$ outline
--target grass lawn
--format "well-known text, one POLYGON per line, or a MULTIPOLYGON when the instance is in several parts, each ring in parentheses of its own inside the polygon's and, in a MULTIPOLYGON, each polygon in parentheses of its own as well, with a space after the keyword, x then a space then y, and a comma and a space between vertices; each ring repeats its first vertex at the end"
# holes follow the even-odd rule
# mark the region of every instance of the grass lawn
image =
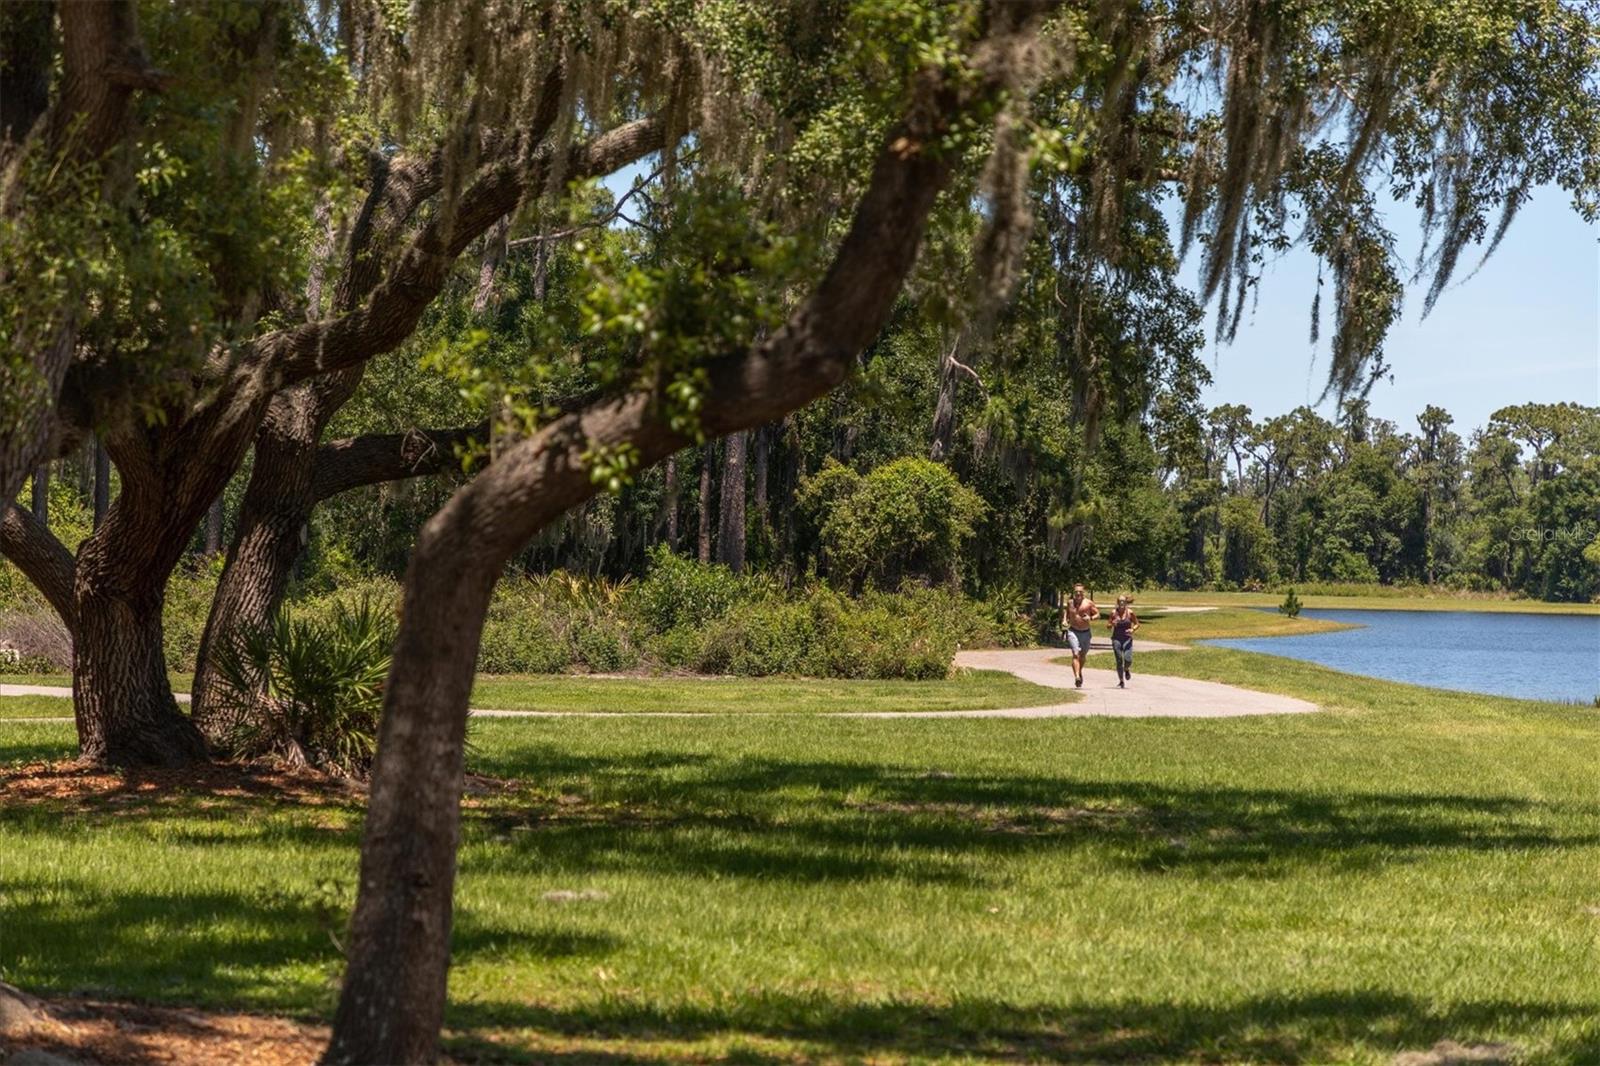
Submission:
MULTIPOLYGON (((70 688, 72 684, 72 676, 67 673, 23 674, 8 674, 0 673, 0 685, 23 685, 52 686, 70 688)), ((188 692, 192 684, 193 675, 189 673, 169 672, 169 682, 175 692, 188 692)))
MULTIPOLYGON (((1304 607, 1328 609, 1376 609, 1578 614, 1600 614, 1600 603, 1558 603, 1475 594, 1448 595, 1420 593, 1416 590, 1362 586, 1362 591, 1348 594, 1319 594, 1298 590, 1297 594, 1304 607)), ((1150 590, 1136 594, 1136 608, 1143 610, 1163 606, 1206 605, 1240 607, 1275 607, 1285 599, 1283 592, 1218 592, 1150 590)), ((1115 596, 1113 592, 1105 598, 1114 604, 1115 596)))
POLYGON ((1047 705, 1068 702, 1070 694, 1030 683, 1003 672, 966 671, 947 681, 851 681, 774 678, 586 678, 574 676, 480 676, 474 685, 472 705, 494 709, 583 712, 757 713, 761 714, 974 709, 1047 705))
MULTIPOLYGON (((948 681, 850 681, 774 678, 586 678, 579 676, 480 675, 474 686, 471 705, 502 710, 626 713, 653 712, 686 713, 827 713, 831 712, 981 709, 1046 705, 1072 701, 1074 695, 1030 683, 1003 672, 965 671, 948 681)), ((71 705, 55 697, 0 697, 0 718, 72 714, 71 705)), ((71 677, 39 676, 5 678, 3 683, 71 686, 71 677)), ((174 689, 186 692, 191 679, 186 675, 174 675, 174 689)))
MULTIPOLYGON (((1600 716, 1590 710, 1422 690, 1226 649, 1142 654, 1147 668, 1236 681, 1317 699, 1324 714, 1235 719, 859 720, 823 716, 481 721, 474 726, 471 770, 513 779, 518 787, 473 796, 466 811, 449 1019, 451 1049, 463 1056, 546 1063, 1048 1061, 1380 1063, 1443 1040, 1511 1043, 1521 1064, 1600 1062, 1600 716)), ((200 790, 178 795, 122 788, 89 797, 0 802, 0 978, 49 995, 84 990, 162 1002, 328 1016, 356 867, 360 804, 336 793, 318 801, 200 790)), ((0 724, 0 763, 71 754, 70 724, 0 724)))
POLYGON ((62 717, 71 718, 73 714, 73 706, 70 697, 34 696, 0 696, 0 720, 20 718, 47 717, 62 717))

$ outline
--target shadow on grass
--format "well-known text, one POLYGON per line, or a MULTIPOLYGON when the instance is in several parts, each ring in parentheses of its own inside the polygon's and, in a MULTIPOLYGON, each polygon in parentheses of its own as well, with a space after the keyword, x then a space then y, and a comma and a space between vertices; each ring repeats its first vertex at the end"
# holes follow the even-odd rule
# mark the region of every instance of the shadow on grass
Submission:
MULTIPOLYGON (((329 1010, 343 964, 342 948, 351 899, 347 892, 319 888, 285 892, 115 891, 69 882, 8 881, 0 882, 6 919, 0 973, 21 981, 37 994, 92 993, 178 1003, 301 1012, 329 1010)), ((451 954, 458 962, 484 957, 509 960, 545 960, 604 957, 619 948, 622 940, 608 933, 569 929, 553 918, 536 925, 492 920, 470 908, 457 908, 451 954)))
MULTIPOLYGON (((484 1034, 497 1030, 532 1030, 544 1037, 617 1041, 616 1058, 573 1056, 574 1060, 638 1064, 708 1060, 698 1051, 687 1057, 648 1049, 648 1041, 759 1038, 798 1043, 806 1056, 845 1061, 882 1056, 1001 1062, 1102 1063, 1170 1061, 1308 1063, 1344 1060, 1353 1048, 1380 1054, 1427 1049, 1439 1042, 1494 1043, 1505 1033, 1548 1024, 1557 1036, 1543 1061, 1600 1062, 1600 1034, 1590 1006, 1495 1001, 1444 1006, 1404 995, 1361 991, 1331 991, 1311 994, 1261 997, 1221 1006, 1139 1002, 1100 1006, 1019 1005, 986 999, 968 999, 945 1005, 894 1002, 862 1004, 820 995, 791 996, 760 992, 717 1007, 680 1006, 661 1008, 610 1000, 570 1010, 491 1002, 451 1005, 447 1023, 461 1035, 451 1046, 485 1052, 484 1034)), ((793 1061, 740 1053, 729 1061, 793 1061)), ((541 1047, 533 1061, 560 1061, 541 1047)), ((501 1051, 492 1061, 516 1058, 501 1051)))
POLYGON ((965 859, 1095 846, 1138 870, 1258 879, 1285 876, 1308 866, 1344 871, 1386 864, 1441 850, 1501 853, 1600 845, 1600 806, 1543 804, 1507 798, 1431 793, 1322 793, 1292 790, 1189 787, 1057 777, 937 775, 874 765, 741 759, 696 761, 669 783, 645 771, 661 760, 654 753, 639 758, 581 759, 564 756, 497 769, 574 788, 589 795, 513 795, 468 817, 469 840, 497 843, 472 860, 478 869, 642 870, 808 882, 893 878, 930 883, 981 883, 986 866, 965 859))
MULTIPOLYGON (((889 879, 929 884, 984 885, 1005 874, 988 859, 1095 848, 1102 859, 1148 873, 1260 880, 1291 875, 1303 870, 1352 871, 1412 860, 1432 851, 1526 852, 1600 845, 1600 806, 1440 793, 1350 793, 1169 785, 1060 776, 944 775, 874 764, 689 756, 647 751, 633 756, 583 758, 557 754, 497 762, 493 770, 550 786, 481 791, 464 811, 462 867, 470 873, 590 875, 609 872, 682 874, 802 883, 856 882, 889 879)), ((293 787, 270 777, 227 789, 161 790, 140 779, 85 799, 45 800, 0 810, 0 829, 24 839, 51 838, 67 816, 81 829, 116 832, 116 825, 158 820, 164 840, 189 846, 278 846, 333 856, 350 854, 359 843, 359 797, 293 787)))

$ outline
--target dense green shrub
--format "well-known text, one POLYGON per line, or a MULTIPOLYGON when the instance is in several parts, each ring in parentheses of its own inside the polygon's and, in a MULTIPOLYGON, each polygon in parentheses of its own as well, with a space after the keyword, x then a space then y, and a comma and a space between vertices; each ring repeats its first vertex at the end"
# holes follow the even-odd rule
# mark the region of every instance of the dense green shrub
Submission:
POLYGON ((162 618, 163 643, 168 670, 189 672, 193 670, 220 573, 220 560, 213 562, 199 561, 193 566, 180 566, 172 575, 167 586, 162 618))
POLYGON ((674 553, 662 544, 651 550, 649 568, 646 577, 631 588, 626 597, 630 612, 646 629, 660 634, 679 626, 702 626, 722 615, 744 596, 745 588, 741 579, 725 566, 702 564, 674 553))
POLYGON ((883 464, 862 478, 836 464, 826 465, 802 487, 802 507, 815 525, 830 577, 857 590, 865 585, 893 589, 909 578, 947 585, 958 581, 964 549, 985 509, 982 499, 942 464, 910 457, 883 464))

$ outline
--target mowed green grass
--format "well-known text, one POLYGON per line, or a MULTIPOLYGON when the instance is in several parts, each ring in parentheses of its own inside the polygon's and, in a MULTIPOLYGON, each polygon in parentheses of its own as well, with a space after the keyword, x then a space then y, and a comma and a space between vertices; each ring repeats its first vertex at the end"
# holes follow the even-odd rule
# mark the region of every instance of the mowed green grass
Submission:
POLYGON ((1071 694, 1027 682, 1006 673, 991 671, 963 671, 947 681, 852 681, 776 678, 585 678, 578 676, 479 676, 473 688, 472 705, 495 709, 588 713, 633 713, 796 714, 971 709, 1031 706, 1070 702, 1071 694))
MULTIPOLYGON (((1433 692, 1220 649, 1144 655, 1146 665, 1316 697, 1325 714, 1228 720, 858 720, 833 717, 483 721, 473 726, 472 770, 513 779, 519 788, 473 796, 466 812, 449 1020, 451 1049, 463 1056, 534 1062, 952 1061, 1377 1063, 1441 1040, 1512 1043, 1522 1063, 1589 1063, 1600 1059, 1600 806, 1600 717, 1591 711, 1433 692)), ((0 978, 52 995, 80 990, 166 1002, 328 1016, 356 869, 360 805, 337 796, 316 805, 264 797, 124 792, 93 802, 0 802, 0 978)), ((0 761, 70 755, 70 725, 0 725, 0 761)))
MULTIPOLYGON (((1029 683, 1004 672, 963 671, 945 681, 852 681, 776 678, 586 678, 579 676, 479 675, 471 697, 473 706, 496 709, 576 713, 764 714, 924 711, 1034 706, 1070 702, 1074 694, 1029 683)), ((72 714, 71 702, 57 697, 0 696, 0 718, 72 714)), ((43 678, 5 683, 70 685, 70 679, 43 678)))
MULTIPOLYGON (((1578 614, 1600 614, 1600 603, 1558 603, 1481 594, 1463 594, 1421 593, 1414 589, 1360 586, 1360 591, 1318 594, 1299 589, 1296 594, 1305 608, 1423 610, 1578 614)), ((1238 607, 1275 607, 1284 600, 1284 592, 1223 592, 1148 590, 1136 594, 1136 607, 1142 610, 1174 605, 1204 605, 1238 607)), ((1114 603, 1115 596, 1114 592, 1101 595, 1103 600, 1114 603)))
POLYGON ((47 718, 60 717, 71 718, 73 714, 73 705, 70 697, 40 696, 8 696, 0 697, 0 720, 9 719, 42 717, 47 718))

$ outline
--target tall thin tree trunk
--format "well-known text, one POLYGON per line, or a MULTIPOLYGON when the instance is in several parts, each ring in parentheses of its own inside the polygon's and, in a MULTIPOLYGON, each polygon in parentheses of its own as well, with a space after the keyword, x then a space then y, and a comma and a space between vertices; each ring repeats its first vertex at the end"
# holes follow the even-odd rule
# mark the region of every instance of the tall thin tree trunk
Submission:
POLYGON ((665 465, 665 496, 663 504, 666 543, 670 550, 676 551, 678 545, 679 523, 679 495, 678 458, 676 454, 667 459, 665 465))
POLYGON ((723 470, 721 479, 720 518, 718 534, 718 558, 737 574, 744 570, 746 542, 746 479, 745 474, 748 431, 740 431, 725 437, 723 470))
POLYGON ((102 440, 96 435, 94 442, 93 502, 92 509, 94 529, 99 530, 109 506, 111 462, 102 440))
POLYGON ((768 523, 768 491, 769 461, 773 426, 763 426, 751 432, 750 461, 752 473, 751 504, 758 522, 764 529, 768 523))
POLYGON ((943 461, 949 450, 956 420, 956 405, 958 394, 958 381, 953 364, 953 349, 951 355, 941 360, 938 382, 935 409, 931 430, 930 459, 936 462, 943 461))
POLYGON ((357 905, 352 920, 349 960, 325 1063, 423 1063, 435 1061, 444 1007, 460 819, 460 784, 464 771, 465 715, 449 711, 471 687, 482 627, 500 566, 486 565, 476 546, 478 531, 447 528, 436 515, 419 537, 406 578, 403 627, 394 654, 394 664, 429 662, 426 678, 408 677, 387 691, 363 840, 357 905), (475 545, 471 552, 459 552, 463 536, 475 545))
POLYGON ((208 510, 203 552, 206 557, 214 557, 222 551, 223 530, 225 515, 225 500, 220 494, 208 510))
POLYGON ((48 509, 50 470, 50 464, 46 461, 34 469, 32 476, 31 509, 34 517, 48 529, 49 517, 48 509))
POLYGON ((708 442, 702 447, 699 486, 698 511, 698 532, 697 557, 701 563, 710 563, 712 555, 712 469, 715 459, 715 447, 713 442, 708 442))
POLYGON ((78 490, 80 498, 87 502, 92 498, 94 478, 95 444, 94 439, 91 434, 85 438, 78 459, 78 490))

